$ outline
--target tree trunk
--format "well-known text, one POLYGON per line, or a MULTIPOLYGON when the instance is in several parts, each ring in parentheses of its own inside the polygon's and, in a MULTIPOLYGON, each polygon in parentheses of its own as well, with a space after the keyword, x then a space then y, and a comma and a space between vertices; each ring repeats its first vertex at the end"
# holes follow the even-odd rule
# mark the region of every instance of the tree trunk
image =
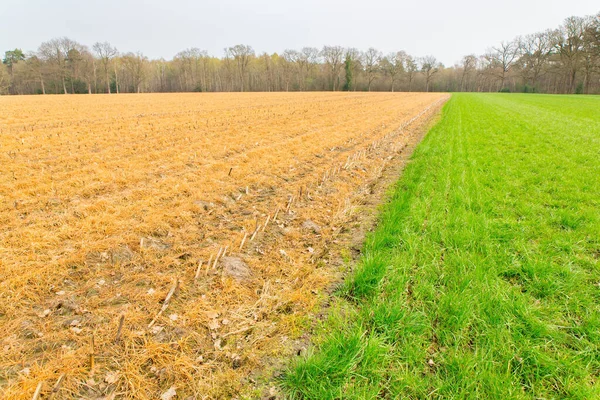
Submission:
POLYGON ((587 68, 586 70, 586 73, 584 77, 584 94, 589 94, 590 85, 591 79, 590 80, 591 74, 591 70, 590 72, 587 68))
POLYGON ((96 93, 96 95, 98 91, 97 86, 97 73, 95 61, 93 61, 93 68, 94 86, 94 93, 96 93))
POLYGON ((14 85, 13 78, 13 71, 12 64, 8 64, 7 68, 9 75, 10 79, 8 89, 8 93, 12 95, 13 93, 14 95, 13 83, 14 85))
POLYGON ((221 91, 218 89, 221 89, 223 85, 222 84, 222 80, 220 75, 217 71, 216 75, 216 79, 215 81, 216 87, 215 87, 217 91, 221 91))
POLYGON ((110 83, 109 75, 108 70, 108 66, 106 69, 106 76, 107 86, 108 94, 111 94, 110 83))
POLYGON ((118 80, 117 69, 116 62, 114 63, 115 81, 116 93, 119 94, 119 85, 118 80))
POLYGON ((335 73, 332 69, 332 91, 336 92, 336 84, 335 73))
POLYGON ((244 72, 243 68, 240 68, 240 84, 241 92, 244 92, 244 72))
POLYGON ((62 84, 64 92, 64 94, 68 94, 66 86, 65 79, 64 75, 62 75, 62 84))
POLYGON ((40 81, 42 90, 42 94, 44 95, 46 94, 44 81, 42 76, 40 73, 40 81))

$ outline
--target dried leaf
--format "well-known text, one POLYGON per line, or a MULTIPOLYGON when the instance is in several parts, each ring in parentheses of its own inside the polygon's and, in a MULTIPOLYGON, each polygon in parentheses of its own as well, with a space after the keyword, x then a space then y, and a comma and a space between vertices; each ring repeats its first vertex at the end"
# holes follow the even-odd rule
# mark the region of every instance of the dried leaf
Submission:
POLYGON ((154 334, 157 334, 161 332, 164 328, 162 326, 156 325, 151 328, 151 332, 154 334))
POLYGON ((174 397, 175 397, 177 393, 176 390, 174 386, 172 386, 165 392, 161 395, 160 399, 163 400, 170 400, 174 397))
POLYGON ((114 371, 116 372, 108 372, 105 377, 104 380, 106 383, 111 384, 118 382, 120 375, 118 371, 114 371))
POLYGON ((209 311, 205 313, 208 318, 211 319, 215 319, 219 317, 219 313, 213 311, 209 311))

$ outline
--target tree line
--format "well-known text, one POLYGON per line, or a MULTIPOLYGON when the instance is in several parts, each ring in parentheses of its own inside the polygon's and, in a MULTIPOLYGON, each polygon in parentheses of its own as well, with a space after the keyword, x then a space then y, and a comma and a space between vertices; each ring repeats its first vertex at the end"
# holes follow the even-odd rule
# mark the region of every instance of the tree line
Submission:
POLYGON ((98 42, 89 47, 66 37, 52 39, 41 44, 37 50, 27 53, 18 48, 5 52, 0 69, 0 94, 52 94, 174 92, 273 91, 444 91, 571 93, 600 93, 600 13, 594 16, 567 18, 558 28, 519 37, 490 48, 485 54, 464 56, 459 64, 445 68, 434 56, 416 57, 401 51, 385 54, 372 47, 364 51, 339 46, 307 47, 298 50, 288 49, 279 54, 257 54, 249 45, 236 45, 225 49, 220 58, 200 49, 192 48, 181 51, 171 60, 150 59, 139 52, 121 53, 108 42, 98 42))

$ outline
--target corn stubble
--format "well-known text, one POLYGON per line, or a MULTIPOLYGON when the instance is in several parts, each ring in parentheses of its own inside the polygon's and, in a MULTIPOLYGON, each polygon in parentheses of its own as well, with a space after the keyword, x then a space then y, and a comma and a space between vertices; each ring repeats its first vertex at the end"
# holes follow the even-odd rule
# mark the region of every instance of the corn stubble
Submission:
POLYGON ((340 269, 328 261, 328 247, 334 242, 352 205, 366 195, 366 187, 404 146, 422 121, 439 109, 446 96, 438 94, 388 94, 297 93, 293 94, 169 94, 110 96, 0 97, 0 224, 0 326, 1 330, 0 391, 2 398, 96 397, 155 398, 174 395, 216 399, 252 392, 258 381, 294 344, 325 296, 324 289, 339 277, 340 269))

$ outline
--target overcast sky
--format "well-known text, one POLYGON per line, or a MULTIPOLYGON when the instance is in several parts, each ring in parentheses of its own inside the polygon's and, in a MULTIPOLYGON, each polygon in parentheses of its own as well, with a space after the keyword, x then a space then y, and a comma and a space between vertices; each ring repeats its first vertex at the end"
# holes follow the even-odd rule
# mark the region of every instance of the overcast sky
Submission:
POLYGON ((0 0, 0 52, 17 47, 27 51, 36 50, 41 42, 55 37, 66 36, 89 46, 98 41, 109 41, 122 52, 141 51, 151 58, 171 58, 179 51, 192 46, 207 50, 214 55, 221 56, 225 47, 240 44, 250 44, 258 52, 282 52, 285 48, 299 49, 305 46, 341 45, 362 50, 374 47, 386 53, 402 49, 415 56, 434 55, 447 66, 454 64, 465 54, 474 53, 479 54, 503 40, 510 40, 516 36, 556 27, 569 15, 584 16, 600 12, 600 0, 506 0, 502 1, 468 0, 445 1, 441 0, 297 0, 293 1, 281 0, 202 0, 0 0))

